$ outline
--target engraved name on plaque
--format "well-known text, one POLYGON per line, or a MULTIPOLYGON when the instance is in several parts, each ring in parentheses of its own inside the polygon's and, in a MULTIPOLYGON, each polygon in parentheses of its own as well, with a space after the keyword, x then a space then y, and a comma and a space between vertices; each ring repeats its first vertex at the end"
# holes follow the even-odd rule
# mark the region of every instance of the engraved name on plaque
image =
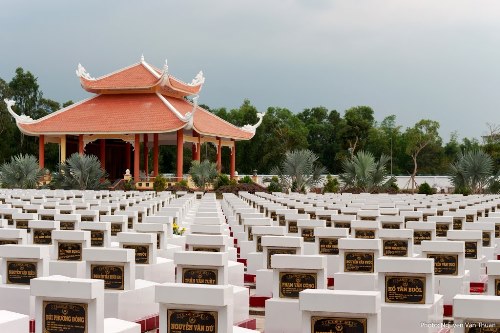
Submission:
POLYGON ((375 230, 365 229, 358 229, 356 230, 355 231, 355 238, 364 239, 375 239, 375 230))
POLYGON ((88 304, 83 303, 73 303, 49 301, 43 301, 43 327, 42 329, 43 333, 91 333, 87 331, 88 320, 87 309, 88 304))
POLYGON ((192 251, 196 251, 211 252, 220 252, 220 248, 216 247, 202 246, 193 246, 192 249, 192 251))
POLYGON ((487 247, 491 246, 491 233, 488 231, 483 231, 482 234, 482 245, 483 247, 487 247))
POLYGON ((317 273, 288 272, 279 272, 279 294, 280 298, 298 298, 300 292, 306 289, 316 289, 317 285, 317 273))
POLYGON ((462 219, 460 218, 454 218, 453 221, 453 230, 462 230, 462 219))
POLYGON ((472 259, 477 259, 477 242, 473 241, 466 241, 465 244, 465 258, 472 259))
POLYGON ((302 228, 301 232, 301 236, 303 237, 304 242, 315 242, 314 232, 314 228, 302 228))
POLYGON ((104 242, 105 232, 102 230, 91 230, 91 246, 94 247, 102 247, 104 246, 104 242))
POLYGON ((436 236, 439 237, 446 237, 449 229, 449 224, 447 223, 436 223, 436 236))
POLYGON ((126 249, 134 249, 135 251, 135 260, 136 264, 149 264, 149 245, 141 244, 123 244, 123 248, 126 249))
POLYGON ((28 224, 28 220, 16 220, 16 227, 17 229, 21 229, 28 230, 29 233, 28 224))
POLYGON ((20 239, 0 239, 0 245, 6 245, 19 244, 20 239))
POLYGON ((437 275, 454 275, 454 276, 458 275, 458 254, 446 254, 428 253, 427 258, 434 258, 434 274, 437 275))
POLYGON ((500 279, 496 279, 494 280, 495 292, 495 296, 500 296, 500 279))
POLYGON ((256 238, 256 251, 259 252, 263 252, 263 248, 261 243, 262 241, 262 235, 257 235, 256 238))
POLYGON ((6 280, 7 284, 11 284, 30 285, 30 280, 37 277, 37 263, 35 262, 15 261, 11 261, 7 260, 6 264, 7 272, 7 278, 6 280))
POLYGON ((188 333, 211 332, 218 332, 218 311, 201 311, 178 309, 169 309, 167 312, 167 332, 172 333, 188 333))
POLYGON ((75 222, 71 221, 61 221, 60 224, 60 230, 75 230, 75 222))
POLYGON ((353 318, 333 317, 311 316, 311 333, 328 333, 332 332, 347 333, 367 333, 367 318, 353 318))
POLYGON ((117 233, 122 232, 122 223, 111 223, 111 235, 116 237, 117 233))
POLYGON ((374 272, 374 252, 344 252, 344 272, 370 273, 374 272))
POLYGON ((271 269, 271 259, 272 255, 279 254, 288 254, 295 255, 296 253, 296 249, 294 248, 268 248, 267 253, 267 268, 270 269, 271 269))
POLYGON ((318 239, 319 243, 319 254, 330 255, 337 255, 339 254, 338 243, 338 238, 320 238, 318 239))
POLYGON ((425 240, 428 241, 432 240, 432 232, 428 230, 414 230, 414 245, 421 245, 421 242, 425 240))
POLYGON ((298 233, 297 221, 289 221, 288 224, 288 232, 291 233, 298 233))
POLYGON ((122 290, 124 289, 124 265, 91 265, 91 279, 100 279, 104 280, 105 289, 122 290))
POLYGON ((392 240, 386 239, 387 240, 383 240, 382 247, 383 245, 383 255, 385 256, 404 257, 408 256, 408 240, 400 239, 396 239, 392 240))
POLYGON ((400 229, 400 223, 392 223, 388 222, 386 223, 382 223, 382 228, 385 229, 400 229))
POLYGON ((253 241, 252 226, 248 226, 247 229, 247 233, 248 235, 247 240, 249 241, 253 241))
POLYGON ((388 303, 425 304, 425 287, 426 281, 425 276, 395 276, 385 275, 385 302, 388 303))
POLYGON ((182 273, 182 283, 193 284, 198 284, 217 285, 218 281, 217 277, 218 277, 218 269, 194 268, 183 268, 182 273))
POLYGON ((82 243, 66 242, 59 242, 58 245, 58 260, 65 261, 81 261, 82 259, 82 243))
POLYGON ((52 244, 52 229, 33 229, 33 243, 39 245, 48 245, 52 244))

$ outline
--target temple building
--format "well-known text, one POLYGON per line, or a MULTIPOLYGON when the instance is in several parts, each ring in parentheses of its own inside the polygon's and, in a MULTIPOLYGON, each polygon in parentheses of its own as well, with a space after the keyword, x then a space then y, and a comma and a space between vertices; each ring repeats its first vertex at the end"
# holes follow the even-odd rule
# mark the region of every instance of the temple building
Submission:
POLYGON ((12 109, 14 102, 6 99, 8 110, 15 119, 19 130, 26 135, 39 137, 39 167, 44 168, 45 143, 59 143, 61 162, 65 161, 67 156, 76 152, 96 155, 100 160, 103 168, 108 172, 111 179, 121 178, 128 168, 136 181, 140 180, 141 142, 143 147, 142 154, 144 175, 158 176, 159 171, 158 157, 160 145, 177 145, 177 179, 183 178, 183 147, 188 144, 193 150, 193 159, 199 161, 201 144, 211 142, 217 147, 217 168, 221 171, 221 160, 222 150, 225 146, 231 150, 230 167, 230 177, 235 177, 236 141, 251 139, 262 121, 263 113, 258 114, 259 120, 257 124, 240 127, 231 124, 198 106, 197 101, 205 79, 201 70, 190 83, 185 83, 171 75, 166 61, 161 70, 149 64, 141 57, 140 62, 98 78, 92 78, 79 63, 76 73, 84 90, 96 94, 89 98, 35 120, 23 115, 16 114, 12 109), (148 156, 151 149, 153 157, 152 171, 148 165, 148 156))

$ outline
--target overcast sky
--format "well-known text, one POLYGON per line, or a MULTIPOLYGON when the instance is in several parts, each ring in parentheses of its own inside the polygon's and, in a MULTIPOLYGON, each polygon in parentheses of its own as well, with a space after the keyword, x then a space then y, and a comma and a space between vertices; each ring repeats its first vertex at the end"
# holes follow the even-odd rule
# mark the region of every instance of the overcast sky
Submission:
POLYGON ((262 112, 270 106, 286 107, 294 112, 320 105, 342 112, 351 106, 366 105, 373 107, 378 122, 391 113, 396 115, 398 124, 407 127, 424 118, 440 121, 442 138, 447 142, 451 132, 457 131, 461 137, 479 137, 486 132, 486 122, 500 124, 500 0, 488 0, 226 0, 130 1, 121 0, 45 1, 0 0, 0 77, 9 81, 19 66, 36 74, 45 97, 62 102, 69 100, 77 101, 89 96, 81 87, 74 71, 80 62, 92 76, 97 77, 137 62, 143 53, 148 62, 161 68, 167 58, 171 74, 189 83, 199 70, 204 70, 206 81, 198 102, 214 107, 237 108, 246 97, 262 112))

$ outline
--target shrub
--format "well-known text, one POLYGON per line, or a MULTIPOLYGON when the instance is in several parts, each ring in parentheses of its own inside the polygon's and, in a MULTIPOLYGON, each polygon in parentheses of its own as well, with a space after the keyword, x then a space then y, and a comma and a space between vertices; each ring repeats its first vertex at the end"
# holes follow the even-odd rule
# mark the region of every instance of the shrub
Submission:
POLYGON ((214 189, 216 189, 222 186, 225 186, 230 185, 231 181, 228 175, 224 174, 219 174, 214 182, 214 189))
POLYGON ((434 192, 430 185, 429 185, 426 181, 419 186, 418 193, 421 194, 431 195, 435 193, 434 192))
POLYGON ((189 173, 192 178, 194 183, 200 188, 204 190, 206 189, 206 186, 214 181, 218 174, 217 172, 217 168, 216 164, 211 162, 206 160, 200 163, 199 161, 193 161, 189 173))
POLYGON ((54 188, 86 190, 93 190, 106 189, 111 183, 106 179, 107 175, 106 171, 101 168, 100 162, 96 156, 92 155, 81 155, 77 153, 73 153, 64 163, 59 164, 59 172, 55 173, 51 183, 54 188))
POLYGON ((153 185, 153 189, 154 187, 155 192, 160 192, 165 190, 167 183, 167 179, 161 175, 157 175, 159 176, 156 176, 153 185))
POLYGON ((282 186, 278 183, 280 182, 275 181, 271 181, 267 188, 267 191, 270 192, 282 192, 282 186))
POLYGON ((239 180, 239 183, 242 184, 252 184, 253 182, 252 178, 249 176, 247 175, 245 176, 239 180))
POLYGON ((327 181, 323 188, 323 193, 337 193, 339 190, 339 184, 338 180, 330 175, 327 175, 327 181))
POLYGON ((180 181, 176 183, 176 185, 186 187, 188 187, 188 181, 184 179, 180 180, 180 181))
POLYGON ((136 189, 135 188, 135 184, 133 180, 131 179, 124 181, 123 186, 124 191, 128 191, 136 189))

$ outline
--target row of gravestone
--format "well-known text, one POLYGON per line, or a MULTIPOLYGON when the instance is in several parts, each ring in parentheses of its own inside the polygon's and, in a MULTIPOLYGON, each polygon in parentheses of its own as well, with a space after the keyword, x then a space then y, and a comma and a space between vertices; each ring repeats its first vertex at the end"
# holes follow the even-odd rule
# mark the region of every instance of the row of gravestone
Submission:
MULTIPOLYGON (((171 202, 145 212, 142 221, 133 222, 133 230, 118 232, 116 236, 111 236, 111 223, 117 223, 115 219, 121 216, 118 209, 107 214, 94 214, 97 220, 81 222, 78 209, 67 215, 79 216, 73 225, 76 230, 57 230, 58 220, 28 220, 28 229, 16 229, 17 224, 14 216, 12 225, 0 230, 0 240, 5 244, 12 240, 15 244, 0 246, 5 280, 0 289, 9 300, 7 293, 15 294, 17 300, 22 299, 24 310, 35 318, 34 300, 30 293, 29 282, 59 269, 58 274, 104 280, 104 317, 115 316, 132 320, 158 312, 158 302, 154 300, 156 282, 178 282, 174 286, 183 287, 183 293, 188 291, 183 284, 199 284, 229 286, 223 294, 230 309, 230 315, 226 315, 231 324, 248 320, 248 290, 243 287, 243 265, 227 259, 236 259, 236 249, 232 248, 228 231, 220 206, 212 195, 196 201, 197 195, 186 195, 171 202), (184 236, 172 235, 174 219, 179 225, 188 227, 191 234, 184 236), (46 236, 45 244, 34 244, 42 235, 33 236, 38 229, 50 229, 46 236), (151 227, 156 225, 162 226, 161 233, 151 227), (105 234, 91 234, 93 230, 105 231, 105 234), (177 277, 173 270, 174 264, 177 268, 177 277), (163 240, 158 248, 158 238, 163 240), (188 251, 182 251, 185 245, 188 251), (155 216, 148 216, 149 211, 155 216), (160 257, 162 249, 164 257, 160 257)), ((192 303, 192 310, 204 302, 203 292, 195 297, 200 304, 192 303)), ((12 309, 19 301, 3 304, 0 308, 12 309)), ((217 331, 229 331, 222 320, 217 331)), ((199 329, 210 331, 210 327, 201 325, 199 329)))
MULTIPOLYGON (((382 332, 399 332, 403 326, 410 327, 407 332, 435 332, 442 324, 418 326, 418 322, 442 322, 443 303, 453 306, 455 297, 468 297, 471 270, 475 279, 482 280, 487 256, 482 254, 485 231, 489 232, 489 260, 495 252, 495 222, 500 223, 500 219, 493 216, 499 204, 498 196, 483 197, 491 217, 480 217, 485 222, 477 222, 477 213, 472 205, 469 213, 474 215, 473 223, 468 223, 464 214, 462 223, 466 228, 470 225, 476 227, 471 230, 449 230, 445 238, 435 240, 436 222, 430 221, 435 218, 453 227, 453 216, 428 216, 425 223, 419 215, 419 221, 407 221, 405 229, 382 229, 379 222, 385 218, 376 210, 358 210, 357 215, 338 215, 337 211, 328 214, 334 227, 326 227, 327 219, 319 219, 322 208, 315 210, 315 217, 311 219, 310 213, 300 213, 284 205, 277 206, 275 201, 266 201, 256 195, 240 192, 240 198, 226 195, 224 207, 232 230, 240 246, 240 254, 246 257, 250 272, 256 269, 257 295, 274 296, 266 304, 266 332, 279 332, 281 327, 287 327, 286 332, 300 332, 296 327, 301 327, 299 303, 288 299, 297 296, 303 286, 313 285, 317 288, 326 288, 324 279, 330 274, 334 278, 336 290, 385 291, 386 303, 404 303, 395 306, 398 310, 411 308, 408 304, 416 303, 407 296, 392 294, 396 301, 388 298, 387 289, 395 287, 386 283, 416 283, 415 274, 420 277, 420 284, 428 287, 426 292, 445 294, 433 302, 426 301, 429 306, 417 306, 414 310, 422 316, 395 315, 394 305, 382 306, 382 332), (313 256, 301 254, 306 252, 326 255, 328 263, 313 265, 313 256), (346 216, 345 220, 352 229, 350 233, 348 228, 335 228, 334 220, 340 216, 346 216), (298 230, 290 232, 289 228, 279 225, 280 221, 297 223, 298 230), (295 278, 303 281, 295 283, 293 297, 284 292, 295 278), (406 278, 387 280, 387 273, 406 278), (417 263, 426 257, 427 268, 417 263), (288 258, 288 264, 282 264, 285 259, 273 260, 282 256, 288 258), (282 317, 283 312, 292 313, 289 317, 282 317), (276 253, 288 254, 270 257, 276 253), (421 270, 411 270, 420 265, 421 270), (311 244, 305 240, 313 238, 311 244)), ((496 295, 500 280, 499 262, 492 260, 488 262, 490 294, 496 295)), ((464 308, 460 304, 455 310, 455 319, 458 323, 464 308)), ((476 302, 487 304, 489 300, 484 296, 476 302)), ((485 315, 484 320, 499 319, 485 315)), ((401 226, 405 225, 404 217, 396 216, 402 219, 401 226)), ((484 215, 484 207, 480 207, 484 215)))

